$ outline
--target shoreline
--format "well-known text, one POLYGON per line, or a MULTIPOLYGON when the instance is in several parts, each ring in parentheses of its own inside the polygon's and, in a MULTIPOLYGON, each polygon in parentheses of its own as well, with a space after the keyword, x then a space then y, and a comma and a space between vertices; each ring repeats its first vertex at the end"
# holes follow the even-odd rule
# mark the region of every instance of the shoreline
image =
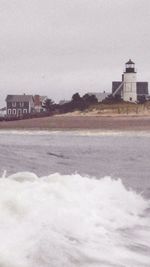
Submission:
POLYGON ((12 121, 0 121, 0 130, 36 130, 40 131, 44 130, 51 131, 68 131, 85 130, 89 130, 112 131, 150 131, 150 116, 140 115, 141 116, 131 115, 121 115, 117 116, 113 115, 104 116, 92 115, 71 115, 65 114, 67 115, 56 115, 51 117, 37 118, 28 119, 24 120, 12 121))

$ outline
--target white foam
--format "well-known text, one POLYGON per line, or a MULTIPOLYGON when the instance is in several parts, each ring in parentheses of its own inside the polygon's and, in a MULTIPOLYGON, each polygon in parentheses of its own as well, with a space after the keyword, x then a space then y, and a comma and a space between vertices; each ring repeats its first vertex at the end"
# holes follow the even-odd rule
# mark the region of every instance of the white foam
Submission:
POLYGON ((82 177, 78 174, 72 175, 65 175, 55 174, 45 177, 39 178, 34 174, 26 172, 12 175, 9 178, 0 178, 0 267, 60 267, 91 266, 95 267, 102 266, 130 266, 135 267, 139 266, 146 267, 150 266, 149 247, 150 234, 149 231, 150 219, 144 215, 146 210, 149 206, 149 202, 145 200, 139 195, 132 191, 127 191, 120 180, 112 180, 109 176, 99 180, 92 178, 82 177))
POLYGON ((116 130, 82 130, 84 129, 78 130, 73 130, 75 131, 67 130, 31 130, 12 130, 8 129, 10 130, 0 130, 0 135, 17 135, 34 136, 32 135, 39 136, 43 136, 58 135, 62 134, 60 135, 86 136, 96 136, 94 137, 103 136, 126 136, 130 137, 134 136, 141 137, 150 137, 150 132, 148 131, 139 131, 127 130, 129 131, 122 130, 124 131, 116 130))

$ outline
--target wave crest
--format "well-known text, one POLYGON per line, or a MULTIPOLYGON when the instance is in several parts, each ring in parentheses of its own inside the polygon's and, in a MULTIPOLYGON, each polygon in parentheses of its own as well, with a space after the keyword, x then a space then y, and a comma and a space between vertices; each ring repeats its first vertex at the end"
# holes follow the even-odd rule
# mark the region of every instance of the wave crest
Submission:
POLYGON ((126 189, 120 180, 114 180, 108 177, 98 180, 94 178, 83 177, 77 174, 71 175, 61 175, 57 173, 44 177, 38 178, 35 174, 26 172, 24 173, 18 173, 5 178, 0 178, 0 234, 1 238, 0 249, 0 266, 5 267, 34 267, 57 267, 64 266, 68 267, 81 266, 130 266, 134 267, 141 266, 149 266, 150 262, 148 251, 150 247, 148 242, 150 237, 149 228, 150 218, 145 216, 146 209, 149 207, 149 202, 143 199, 141 195, 126 189))

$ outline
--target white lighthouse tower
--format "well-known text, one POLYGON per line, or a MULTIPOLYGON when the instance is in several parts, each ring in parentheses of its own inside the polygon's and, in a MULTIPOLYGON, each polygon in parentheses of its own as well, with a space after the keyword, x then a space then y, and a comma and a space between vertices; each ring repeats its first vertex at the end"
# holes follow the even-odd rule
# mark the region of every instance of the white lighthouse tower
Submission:
POLYGON ((125 71, 123 75, 123 85, 122 96, 124 101, 136 102, 137 100, 137 82, 136 78, 135 63, 131 61, 131 58, 125 65, 125 71))

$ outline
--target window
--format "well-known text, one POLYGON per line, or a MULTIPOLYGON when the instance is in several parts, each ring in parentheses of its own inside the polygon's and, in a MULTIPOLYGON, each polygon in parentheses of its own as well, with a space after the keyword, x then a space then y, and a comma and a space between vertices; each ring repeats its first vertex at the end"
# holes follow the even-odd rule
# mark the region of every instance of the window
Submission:
POLYGON ((15 115, 16 115, 16 109, 13 109, 13 110, 12 114, 15 115))
POLYGON ((27 109, 23 109, 23 113, 26 114, 27 113, 27 109))
POLYGON ((24 102, 20 102, 19 105, 20 107, 24 107, 24 102))
POLYGON ((9 116, 11 113, 11 109, 7 109, 9 110, 7 112, 9 116))
POLYGON ((22 114, 22 109, 17 109, 17 115, 19 118, 22 114))

